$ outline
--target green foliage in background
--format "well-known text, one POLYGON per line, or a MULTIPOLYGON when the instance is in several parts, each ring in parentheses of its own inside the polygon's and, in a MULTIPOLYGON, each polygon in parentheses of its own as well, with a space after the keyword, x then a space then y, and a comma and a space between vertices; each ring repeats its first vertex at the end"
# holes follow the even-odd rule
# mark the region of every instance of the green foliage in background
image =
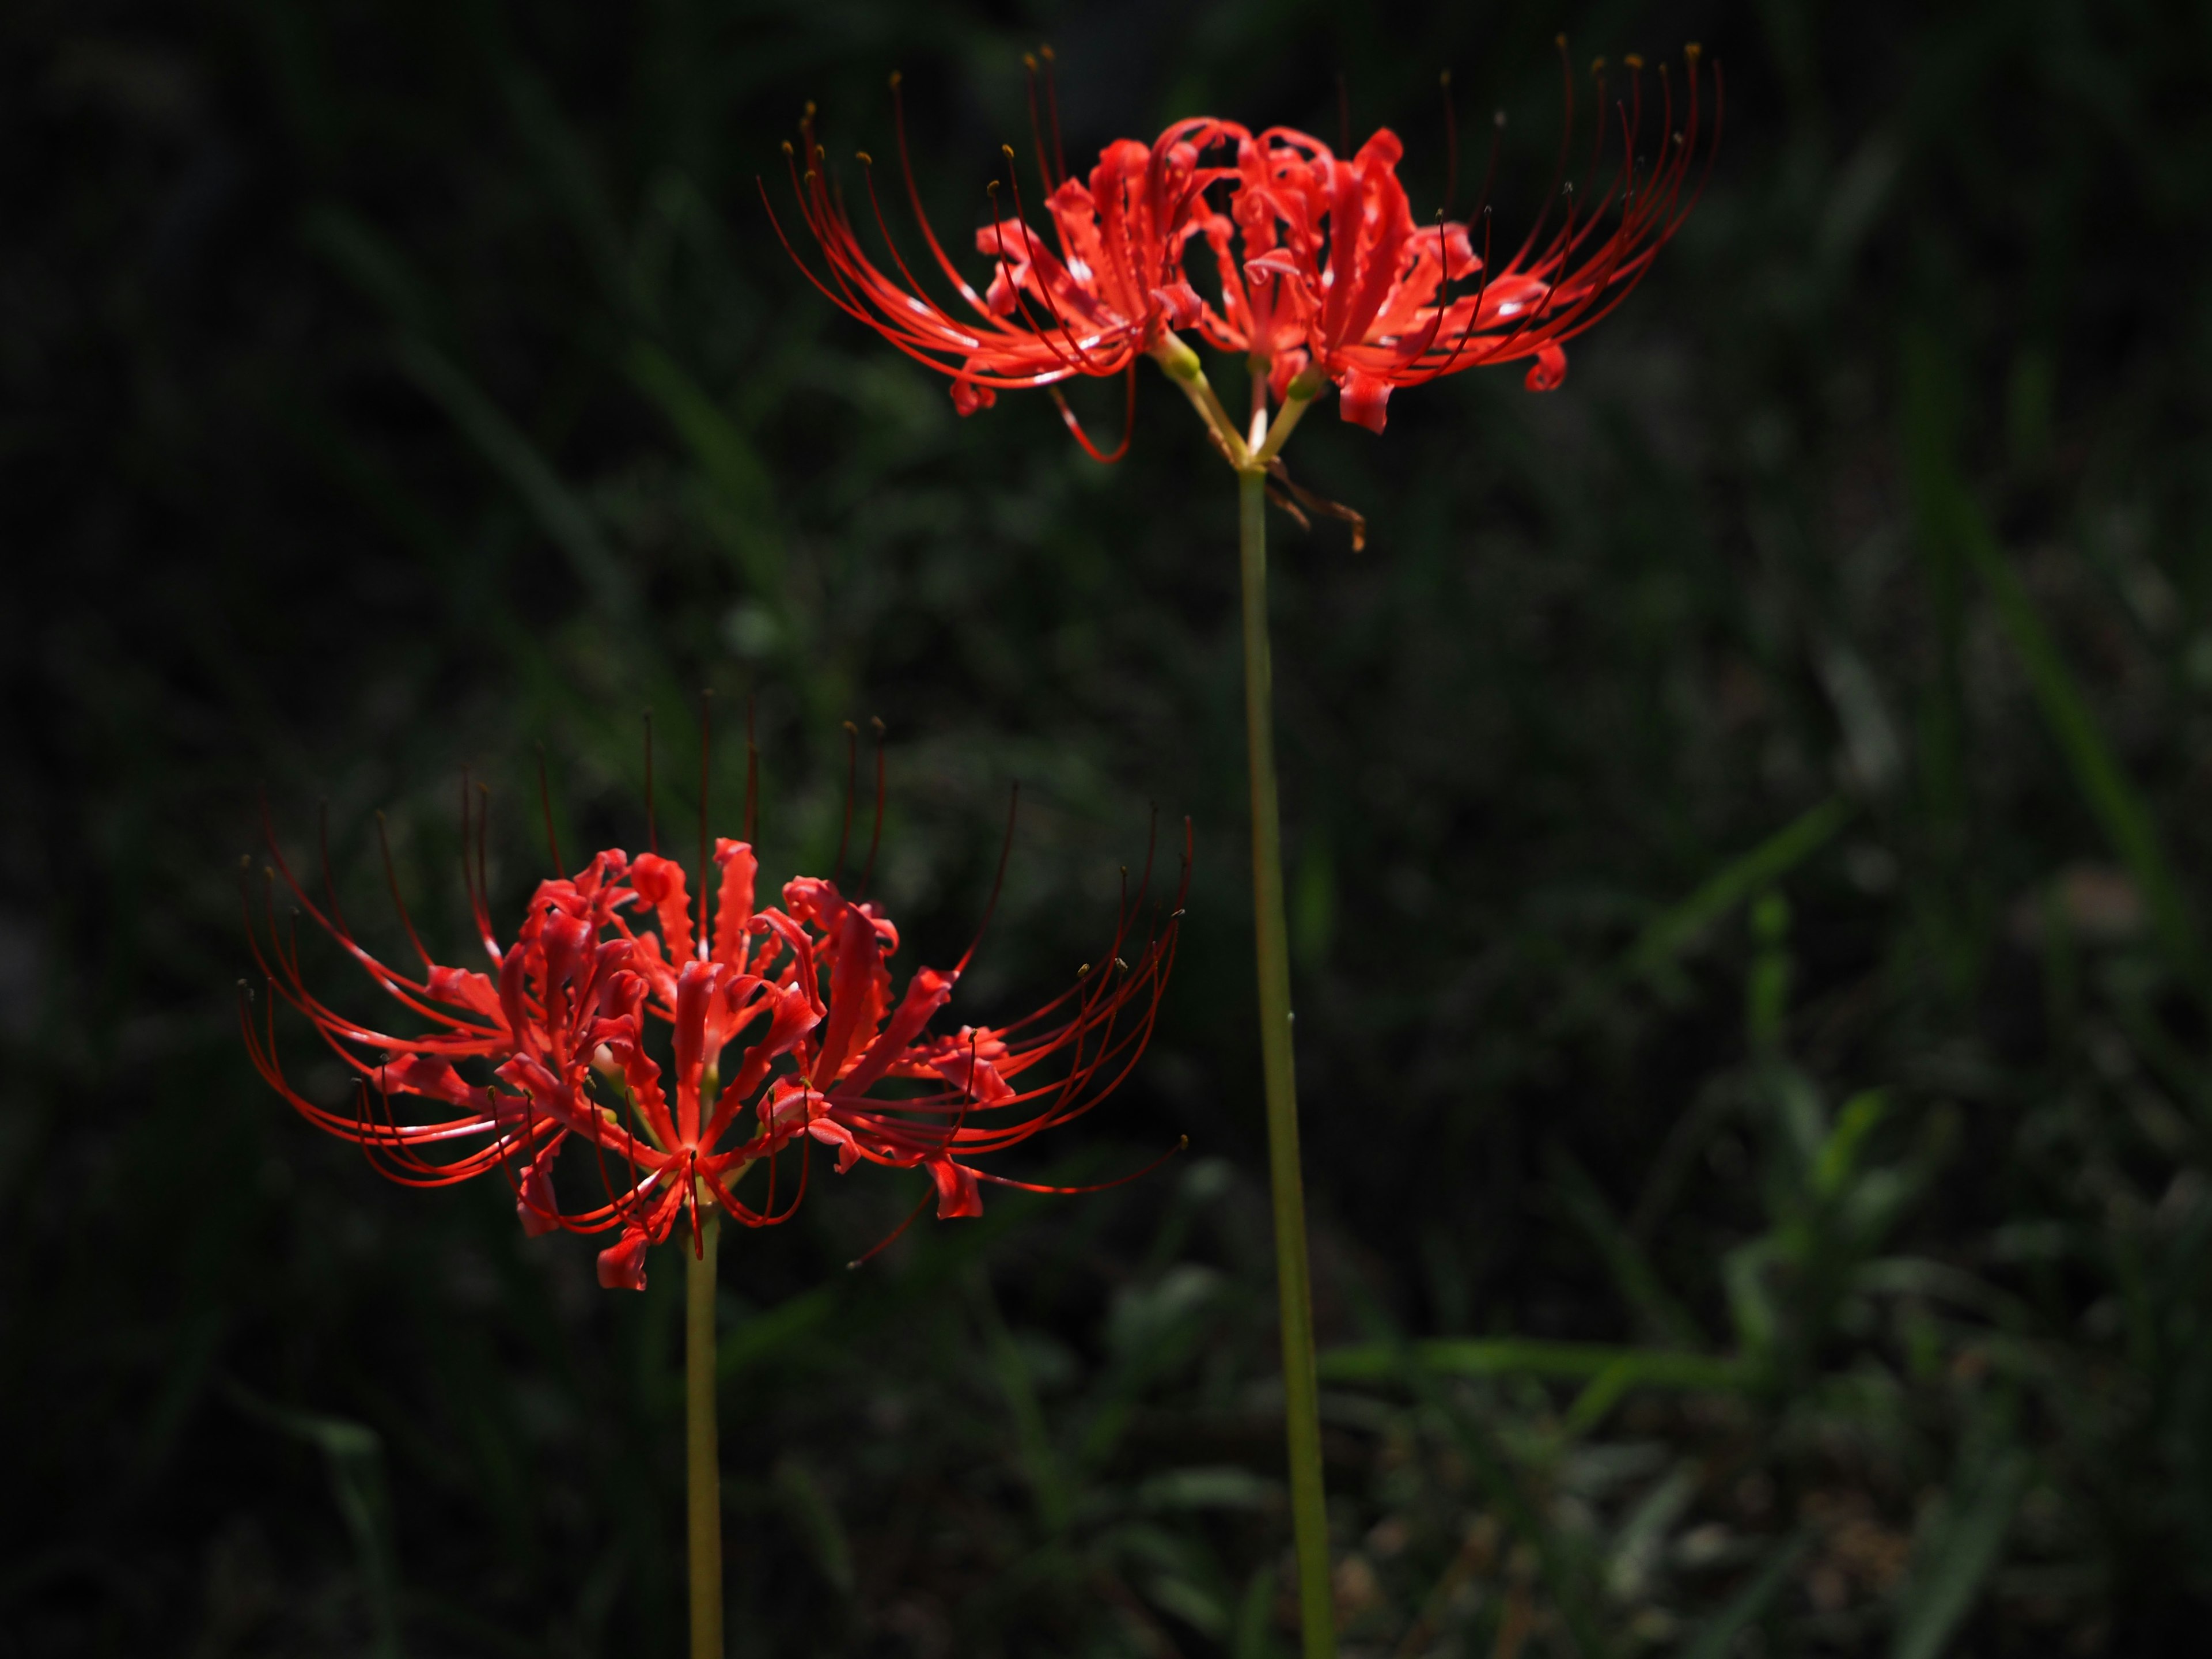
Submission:
MULTIPOLYGON (((1100 468, 1041 398, 960 420, 941 386, 840 317, 787 263, 759 207, 804 100, 818 100, 832 156, 890 149, 888 71, 903 70, 921 186, 943 226, 980 214, 1000 145, 1025 133, 1020 54, 1049 40, 1073 155, 1202 108, 1333 133, 1388 121, 1417 192, 1444 189, 1437 71, 1449 65, 1463 180, 1505 115, 1495 197, 1502 230, 1527 223, 1549 175, 1559 107, 1554 8, 210 1, 183 9, 30 1, 0 18, 0 1651, 671 1655, 681 1639, 679 1294, 672 1255, 641 1297, 601 1292, 586 1242, 523 1238, 498 1184, 408 1194, 313 1133, 253 1078, 237 1042, 240 859, 264 796, 283 844, 311 865, 325 800, 337 892, 380 943, 393 943, 375 812, 419 926, 445 946, 464 935, 456 799, 465 767, 493 789, 492 870, 502 921, 544 871, 537 746, 563 848, 647 837, 641 715, 658 733, 655 830, 689 846, 702 808, 734 834, 744 798, 736 710, 755 700, 769 872, 835 857, 847 767, 842 722, 890 733, 879 891, 899 918, 903 963, 947 961, 966 945, 988 892, 1010 784, 1024 787, 1006 890, 959 1015, 983 1019, 1057 989, 1109 927, 1154 808, 1200 838, 1183 951, 1158 1038, 1110 1107, 1020 1171, 1048 1182, 1106 1180, 1189 1134, 1192 1149, 1142 1183, 1077 1200, 994 1191, 981 1221, 924 1224, 857 1272, 844 1264, 896 1224, 916 1191, 817 1170, 800 1218, 725 1243, 721 1352, 731 1643, 735 1654, 1190 1655, 1286 1652, 1286 1516, 1244 879, 1232 500, 1179 398, 1139 384, 1136 438, 1100 468), (720 715, 702 804, 696 694, 720 715)), ((1277 674, 1334 1525, 1346 1655, 1893 1655, 2177 1651, 2212 1615, 2212 274, 2191 234, 2212 204, 2211 27, 2196 8, 2033 1, 1949 6, 1607 3, 1568 16, 1580 81, 1588 59, 1698 41, 1726 67, 1730 133, 1704 205, 1540 398, 1512 375, 1464 375, 1396 398, 1380 441, 1316 411, 1299 481, 1367 514, 1368 550, 1277 521, 1277 674)), ((1077 387, 1079 410, 1111 430, 1119 388, 1077 387)))

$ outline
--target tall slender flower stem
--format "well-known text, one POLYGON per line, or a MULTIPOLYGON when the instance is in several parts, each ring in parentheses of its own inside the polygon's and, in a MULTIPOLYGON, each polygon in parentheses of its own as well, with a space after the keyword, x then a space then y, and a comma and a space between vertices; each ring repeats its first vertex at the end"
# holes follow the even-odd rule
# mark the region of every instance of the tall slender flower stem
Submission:
POLYGON ((689 1556, 692 1659, 724 1659, 722 1560, 716 1393, 715 1295, 719 1215, 710 1211, 702 1224, 701 1254, 687 1260, 685 1383, 689 1556))
POLYGON ((1249 466, 1238 471, 1240 540, 1258 995, 1278 1274, 1290 1482, 1305 1659, 1332 1659, 1336 1650, 1318 1412, 1316 1364, 1297 1110, 1287 935, 1272 714, 1272 670, 1267 611, 1265 471, 1249 466))

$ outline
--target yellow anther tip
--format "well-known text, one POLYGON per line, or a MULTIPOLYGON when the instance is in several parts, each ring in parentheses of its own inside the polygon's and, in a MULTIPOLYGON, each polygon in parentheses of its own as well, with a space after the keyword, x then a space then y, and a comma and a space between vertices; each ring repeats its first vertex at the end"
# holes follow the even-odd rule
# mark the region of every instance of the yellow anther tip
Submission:
POLYGON ((888 83, 890 87, 895 89, 898 88, 902 82, 902 71, 893 70, 888 77, 888 83))
POLYGON ((1015 152, 1011 145, 1001 143, 1002 154, 1010 161, 1013 159, 1015 152))
POLYGON ((1026 52, 1022 55, 1024 67, 1033 71, 1038 67, 1038 60, 1035 54, 1026 52))
POLYGON ((1044 60, 1048 63, 1054 61, 1054 52, 1048 44, 1040 46, 1040 54, 1044 60))
POLYGON ((855 151, 857 160, 862 166, 872 166, 872 156, 865 150, 855 151))
POLYGON ((1686 58, 1694 62, 1702 55, 1702 47, 1699 43, 1692 42, 1686 44, 1684 50, 1686 58))
POLYGON ((1605 67, 1607 60, 1603 56, 1599 56, 1593 58, 1591 64, 1591 70, 1594 74, 1601 73, 1605 67))
POLYGON ((1624 64, 1632 70, 1640 70, 1645 62, 1640 54, 1630 53, 1624 56, 1624 64))

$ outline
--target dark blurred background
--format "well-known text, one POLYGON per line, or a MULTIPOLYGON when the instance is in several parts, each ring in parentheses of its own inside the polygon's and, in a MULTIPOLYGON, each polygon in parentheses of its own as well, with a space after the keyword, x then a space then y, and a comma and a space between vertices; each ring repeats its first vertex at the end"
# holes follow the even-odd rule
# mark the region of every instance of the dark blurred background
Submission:
MULTIPOLYGON (((890 734, 880 887, 908 938, 902 964, 947 960, 972 930, 989 885, 1007 788, 1025 811, 965 1017, 1058 990, 1108 929, 1150 812, 1191 816, 1199 838, 1185 950, 1152 1052, 1109 1108, 1006 1167, 1061 1182, 1106 1179, 1188 1133, 1191 1148, 1144 1182, 1053 1200, 994 1191, 981 1222, 923 1225, 850 1274, 915 1198, 890 1174, 820 1182, 799 1220, 725 1243, 722 1358, 732 1651, 741 1655, 1237 1655, 1291 1650, 1246 880, 1232 489, 1169 389, 1149 370, 1126 462, 1102 468, 1040 396, 961 421, 943 386, 837 314, 780 252, 755 191, 817 100, 832 156, 891 150, 886 75, 903 74, 922 190, 957 248, 1025 132, 1021 53, 1049 41, 1073 156, 1197 111, 1334 135, 1389 123, 1425 215, 1444 191, 1443 69, 1457 95, 1462 191, 1507 116, 1494 198, 1502 228, 1534 215, 1562 111, 1554 32, 1569 29, 1582 112, 1593 56, 1694 40, 1724 67, 1729 129, 1710 192, 1654 274, 1572 349, 1565 387, 1541 398, 1515 370, 1400 394, 1377 441, 1324 408, 1291 454, 1303 483, 1364 510, 1366 551, 1277 517, 1274 623, 1337 1576, 1347 1655, 2077 1654, 2181 1652, 2212 1613, 2211 978, 2200 922, 2212 805, 2212 13, 2150 1, 1327 8, 1309 0, 1004 5, 18 1, 0 15, 0 1653, 672 1655, 681 1641, 679 1272, 662 1252, 641 1297, 599 1291, 586 1240, 523 1240, 498 1182, 411 1194, 293 1117, 253 1076, 238 1040, 238 864, 264 792, 279 837, 311 862, 320 801, 340 893, 390 944, 374 814, 427 936, 458 951, 457 799, 464 766, 491 785, 495 905, 504 920, 546 868, 536 817, 541 744, 563 844, 645 840, 640 714, 656 716, 661 826, 698 811, 701 686, 725 709, 709 806, 735 834, 743 768, 732 718, 755 696, 763 756, 763 850, 771 873, 834 852, 845 769, 843 722, 880 716, 890 734)), ((371 1006, 335 951, 313 958, 329 990, 371 1006)), ((1078 408, 1115 430, 1118 389, 1079 387, 1078 408)))

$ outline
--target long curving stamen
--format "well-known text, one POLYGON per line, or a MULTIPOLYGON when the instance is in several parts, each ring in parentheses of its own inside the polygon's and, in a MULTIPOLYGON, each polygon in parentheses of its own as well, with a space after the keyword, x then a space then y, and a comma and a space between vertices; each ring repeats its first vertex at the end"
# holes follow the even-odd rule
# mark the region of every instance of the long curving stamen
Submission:
POLYGON ((975 934, 966 950, 951 971, 951 977, 957 980, 963 975, 979 948, 992 918, 1002 889, 1012 845, 1018 810, 1020 783, 1016 780, 1011 789, 1006 825, 992 887, 975 934))
POLYGON ((1061 133, 1056 93, 1055 55, 1049 45, 1042 45, 1038 52, 1044 63, 1048 112, 1052 136, 1055 183, 1065 181, 1068 176, 1061 141, 1061 133))
POLYGON ((542 742, 536 745, 538 781, 544 823, 555 875, 558 878, 566 875, 566 868, 560 852, 550 799, 544 748, 542 742))
POLYGON ((848 765, 839 844, 830 880, 834 884, 842 878, 848 850, 857 785, 857 757, 858 727, 848 720, 842 723, 848 738, 848 765))
MULTIPOLYGON (((1127 381, 1125 401, 1124 429, 1121 441, 1111 452, 1101 452, 1089 436, 1058 386, 1046 387, 1054 400, 1065 425, 1087 454, 1092 460, 1107 465, 1116 464, 1127 455, 1133 438, 1137 362, 1133 356, 1124 371, 1127 381)), ((1264 395, 1264 379, 1258 382, 1264 395)))
POLYGON ((477 786, 479 799, 477 819, 476 859, 477 862, 476 892, 477 921, 480 937, 489 956, 495 964, 503 958, 493 933, 489 906, 488 836, 489 787, 479 780, 477 786))
POLYGON ((1054 169, 1045 148, 1042 127, 1040 124, 1037 95, 1038 61, 1035 54, 1024 53, 1023 60, 1025 72, 1026 99, 1031 131, 1035 161, 1048 196, 1057 185, 1054 169))
POLYGON ((389 842, 385 814, 380 810, 375 813, 381 856, 389 889, 405 933, 418 956, 427 974, 434 965, 419 938, 400 890, 389 842))
POLYGON ((945 276, 980 313, 988 318, 991 314, 982 299, 960 275, 944 250, 922 206, 913 172, 904 130, 902 76, 895 71, 889 80, 894 105, 896 135, 902 173, 908 190, 910 204, 927 241, 945 276))
POLYGON ((970 1171, 980 1180, 996 1185, 1033 1193, 1064 1195, 1086 1194, 1108 1190, 1133 1182, 1147 1176, 1188 1148, 1189 1138, 1184 1133, 1167 1152, 1135 1170, 1109 1181, 1079 1186, 1060 1186, 1023 1182, 979 1170, 970 1171))
POLYGON ((866 862, 861 872, 854 896, 856 902, 864 898, 872 874, 880 845, 884 822, 886 768, 885 760, 886 727, 879 717, 872 716, 870 722, 876 734, 875 778, 875 804, 870 847, 866 862))
MULTIPOLYGON (((1006 281, 1018 309, 1036 339, 1063 365, 1067 362, 1036 322, 1030 311, 1020 284, 1014 279, 1006 255, 1003 223, 999 218, 996 204, 997 181, 994 180, 988 191, 993 205, 994 230, 1001 274, 1006 281)), ((1050 293, 1050 284, 1037 276, 1035 283, 1048 310, 1077 362, 1070 372, 1077 368, 1093 375, 1109 372, 1109 367, 1095 364, 1061 314, 1050 293)), ((1029 258, 1028 269, 1034 276, 1037 270, 1035 244, 1024 218, 1017 179, 1012 185, 1017 225, 1020 228, 1029 258)), ((1010 147, 1001 146, 1012 175, 1013 154, 1010 147)))
POLYGON ((746 708, 746 729, 747 765, 744 823, 744 839, 749 846, 757 844, 757 805, 758 775, 758 750, 756 735, 756 713, 754 695, 748 691, 746 708))
POLYGON ((910 1228, 935 1195, 935 1187, 933 1178, 921 1198, 899 1225, 860 1255, 848 1261, 845 1265, 847 1271, 856 1270, 892 1243, 910 1228))
POLYGON ((350 933, 335 891, 329 852, 329 809, 326 799, 319 803, 319 844, 322 874, 326 896, 335 927, 333 930, 342 941, 350 942, 350 933))
POLYGON ((1447 165, 1447 177, 1443 212, 1448 216, 1455 203, 1458 166, 1458 139, 1449 69, 1440 73, 1440 86, 1443 107, 1447 165))
POLYGON ((701 693, 700 732, 701 738, 698 823, 699 842, 698 890, 699 916, 696 951, 698 960, 707 960, 709 956, 708 873, 711 869, 709 819, 712 739, 711 735, 713 689, 702 688, 701 693))

